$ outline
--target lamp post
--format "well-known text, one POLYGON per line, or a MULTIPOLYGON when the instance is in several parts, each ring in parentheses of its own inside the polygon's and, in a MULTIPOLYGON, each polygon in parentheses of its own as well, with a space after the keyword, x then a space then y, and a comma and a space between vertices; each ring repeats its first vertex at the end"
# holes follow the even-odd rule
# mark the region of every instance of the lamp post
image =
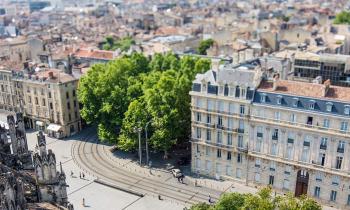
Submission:
POLYGON ((142 164, 142 157, 141 142, 141 133, 142 129, 141 127, 137 128, 135 126, 134 131, 135 133, 138 132, 139 148, 139 163, 141 167, 142 164))
POLYGON ((145 128, 146 145, 146 164, 149 165, 149 158, 148 143, 148 131, 147 133, 148 129, 148 125, 153 121, 151 120, 147 122, 145 128))

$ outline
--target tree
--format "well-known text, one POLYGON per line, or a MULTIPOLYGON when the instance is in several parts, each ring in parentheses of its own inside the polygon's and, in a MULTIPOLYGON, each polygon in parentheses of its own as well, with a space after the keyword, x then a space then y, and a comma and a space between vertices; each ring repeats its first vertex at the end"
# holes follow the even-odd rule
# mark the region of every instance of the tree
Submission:
POLYGON ((206 51, 214 44, 214 40, 212 39, 205 39, 207 40, 202 40, 199 45, 198 50, 197 50, 200 55, 206 55, 207 53, 206 51))
POLYGON ((348 24, 349 26, 350 22, 350 12, 344 11, 341 12, 336 15, 335 21, 334 19, 334 24, 348 24))
POLYGON ((238 193, 226 193, 222 196, 221 196, 219 200, 216 204, 214 210, 229 210, 227 209, 234 210, 240 210, 243 206, 245 202, 246 195, 238 193))
POLYGON ((205 203, 199 203, 194 205, 189 209, 192 210, 210 210, 211 208, 211 206, 209 204, 205 203))
POLYGON ((112 37, 111 36, 107 36, 105 39, 104 43, 102 47, 105 50, 109 50, 113 51, 117 49, 119 49, 123 52, 125 52, 129 50, 131 46, 135 44, 135 41, 130 37, 129 36, 121 38, 122 39, 116 40, 112 37))

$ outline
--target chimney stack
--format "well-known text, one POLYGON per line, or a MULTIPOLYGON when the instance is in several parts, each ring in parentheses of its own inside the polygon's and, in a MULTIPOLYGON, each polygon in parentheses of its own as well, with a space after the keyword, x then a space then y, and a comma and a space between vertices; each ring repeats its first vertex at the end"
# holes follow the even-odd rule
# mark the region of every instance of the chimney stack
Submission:
POLYGON ((328 80, 327 80, 324 82, 322 90, 323 90, 323 96, 325 97, 327 94, 330 88, 331 82, 329 78, 328 80))
POLYGON ((277 74, 274 74, 273 79, 273 89, 274 91, 277 90, 278 86, 279 78, 280 80, 280 76, 277 72, 277 74))

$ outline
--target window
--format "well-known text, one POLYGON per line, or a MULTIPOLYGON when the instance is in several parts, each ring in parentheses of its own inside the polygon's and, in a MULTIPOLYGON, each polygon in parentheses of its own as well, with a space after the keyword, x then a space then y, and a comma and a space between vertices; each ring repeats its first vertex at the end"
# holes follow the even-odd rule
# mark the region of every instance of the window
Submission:
POLYGON ((232 118, 228 118, 227 122, 228 126, 227 124, 228 129, 232 130, 233 128, 233 119, 232 118))
POLYGON ((329 119, 324 119, 323 122, 323 127, 325 128, 329 128, 330 124, 330 123, 329 119))
POLYGON ((238 135, 238 145, 236 145, 240 148, 243 148, 243 136, 242 135, 238 135))
POLYGON ((218 101, 217 104, 217 109, 219 112, 223 112, 224 110, 224 103, 222 101, 218 101))
POLYGON ((201 128, 198 128, 197 126, 196 131, 196 137, 197 139, 201 139, 201 128))
POLYGON ((261 150, 262 140, 260 140, 258 139, 255 146, 255 151, 260 152, 261 152, 261 150))
POLYGON ((221 164, 220 163, 216 163, 216 174, 221 174, 221 164))
POLYGON ((276 162, 272 161, 270 163, 270 171, 275 171, 276 169, 276 162))
POLYGON ((345 115, 349 115, 350 113, 350 106, 349 105, 345 105, 344 108, 344 113, 345 115))
POLYGON ((211 161, 207 160, 206 163, 206 171, 209 172, 211 171, 211 161))
POLYGON ((316 175, 316 181, 321 182, 322 182, 323 178, 323 173, 319 171, 317 171, 315 177, 316 175))
POLYGON ((273 140, 278 140, 278 129, 274 129, 272 137, 273 140))
POLYGON ((227 145, 232 145, 232 135, 233 134, 229 133, 227 135, 227 145))
POLYGON ((67 90, 66 95, 67 100, 69 97, 69 92, 67 90))
POLYGON ((50 102, 50 109, 53 109, 53 104, 54 103, 50 102))
POLYGON ((295 114, 291 114, 290 117, 290 122, 295 123, 296 121, 296 115, 295 114))
POLYGON ((275 119, 275 120, 279 121, 280 119, 280 114, 281 116, 280 112, 276 112, 274 113, 275 119))
POLYGON ((332 189, 330 196, 330 201, 331 201, 335 202, 336 200, 337 192, 333 190, 332 189))
POLYGON ((231 154, 232 156, 231 152, 227 152, 227 160, 231 160, 231 154))
POLYGON ((196 166, 197 170, 200 170, 201 166, 201 161, 198 157, 196 160, 196 166))
POLYGON ((199 145, 197 143, 196 148, 196 152, 199 153, 200 153, 199 145))
POLYGON ((221 158, 221 149, 217 149, 217 158, 221 158))
POLYGON ((239 132, 242 133, 244 132, 244 121, 240 119, 239 122, 239 132))
POLYGON ((71 120, 71 114, 70 113, 68 114, 69 120, 70 122, 71 120))
POLYGON ((274 177, 275 176, 271 175, 269 177, 269 185, 272 185, 273 187, 274 181, 274 177))
POLYGON ((207 129, 206 139, 207 141, 211 141, 211 130, 207 129))
POLYGON ((239 152, 237 155, 237 163, 242 163, 242 156, 239 152))
POLYGON ((218 126, 222 127, 223 123, 223 121, 222 116, 218 116, 218 126))
POLYGON ((260 168, 261 164, 261 159, 260 158, 256 158, 255 161, 255 167, 260 168))
MULTIPOLYGON (((201 122, 201 113, 197 112, 196 113, 196 120, 197 122, 201 122)), ((74 100, 74 102, 75 102, 75 101, 74 100)))
POLYGON ((290 165, 286 165, 285 170, 285 172, 283 172, 287 175, 290 175, 291 173, 292 168, 291 167, 290 165))
POLYGON ((262 94, 261 96, 260 94, 260 101, 261 103, 265 103, 266 101, 266 94, 262 94))
POLYGON ((234 105, 235 104, 231 103, 229 105, 229 113, 232 114, 234 113, 234 105))
POLYGON ((245 106, 244 105, 240 105, 240 114, 243 115, 245 114, 245 106))
POLYGON ((241 97, 244 98, 246 97, 246 91, 243 87, 241 90, 241 97))
POLYGON ((311 100, 309 104, 309 109, 314 110, 315 106, 315 101, 311 100))
POLYGON ((76 91, 74 89, 72 92, 73 97, 77 96, 76 95, 76 91))
POLYGON ((238 98, 240 97, 240 88, 241 87, 237 86, 236 87, 235 97, 238 98))
POLYGON ((263 128, 261 126, 257 126, 257 135, 258 139, 264 138, 263 137, 263 128))
POLYGON ((332 178, 332 185, 338 186, 340 182, 340 177, 336 175, 333 175, 332 178))
POLYGON ((230 165, 226 165, 226 175, 231 176, 232 176, 232 167, 230 165))
POLYGON ((48 92, 48 97, 51 98, 52 97, 51 92, 48 92))
POLYGON ((346 121, 342 122, 341 121, 341 125, 340 130, 344 132, 346 132, 348 129, 348 122, 344 122, 346 121))
POLYGON ((217 143, 220 144, 222 143, 222 131, 217 131, 217 143))
POLYGON ((44 99, 42 99, 42 106, 46 106, 46 100, 44 99))
POLYGON ((306 147, 310 147, 310 145, 311 137, 308 135, 306 135, 304 141, 303 146, 306 147))
POLYGON ((234 96, 235 92, 235 91, 234 87, 230 87, 229 90, 229 94, 230 96, 234 96))
POLYGON ((283 188, 288 190, 289 188, 289 183, 290 183, 288 179, 284 179, 283 186, 283 188))
POLYGON ((339 156, 337 156, 336 159, 336 169, 341 169, 343 157, 339 156))
POLYGON ((207 123, 210 124, 211 124, 211 114, 207 114, 207 123))
POLYGON ((67 108, 69 111, 71 107, 70 106, 70 102, 67 102, 67 108))
POLYGON ((240 178, 239 179, 241 178, 241 169, 239 168, 237 168, 236 173, 236 178, 240 178))
POLYGON ((213 111, 214 109, 214 101, 209 99, 207 101, 207 108, 209 111, 213 111))
POLYGON ((260 173, 255 173, 255 182, 260 182, 260 173))
POLYGON ((275 141, 273 144, 272 142, 271 149, 271 155, 277 155, 277 144, 275 141))
POLYGON ((280 96, 277 96, 277 104, 280 105, 282 104, 282 96, 278 95, 280 96))
POLYGON ((331 112, 333 107, 333 103, 329 102, 327 102, 326 105, 326 110, 327 112, 331 112))
POLYGON ((210 147, 206 147, 206 156, 210 156, 211 154, 211 148, 210 147))
POLYGON ((309 152, 309 147, 305 147, 304 145, 302 152, 302 154, 301 161, 306 162, 308 162, 309 152))
POLYGON ((287 143, 290 144, 294 144, 295 134, 292 132, 288 132, 288 136, 287 143))
POLYGON ((202 108, 202 102, 201 98, 196 98, 196 107, 201 108, 202 108))
POLYGON ((297 98, 293 98, 293 107, 298 107, 299 101, 299 99, 297 98))
POLYGON ((337 151, 339 153, 344 153, 345 143, 344 141, 339 141, 337 151))
POLYGON ((318 164, 322 165, 323 167, 325 163, 325 160, 326 154, 324 153, 320 153, 319 155, 319 159, 318 164))
POLYGON ((314 192, 314 197, 319 198, 320 196, 320 187, 316 186, 314 192))
POLYGON ((38 104, 38 99, 39 98, 35 97, 35 104, 38 105, 39 103, 38 104))

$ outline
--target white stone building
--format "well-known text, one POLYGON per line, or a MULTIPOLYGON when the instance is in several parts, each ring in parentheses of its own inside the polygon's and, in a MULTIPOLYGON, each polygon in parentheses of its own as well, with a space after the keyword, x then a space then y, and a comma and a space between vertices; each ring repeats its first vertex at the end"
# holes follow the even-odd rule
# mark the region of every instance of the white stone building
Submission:
POLYGON ((343 209, 350 208, 350 162, 349 149, 350 137, 348 129, 350 118, 350 88, 333 86, 327 81, 323 84, 280 80, 277 74, 273 80, 268 80, 260 70, 260 64, 258 60, 236 66, 222 66, 216 71, 211 70, 203 74, 198 74, 193 83, 193 88, 190 94, 192 98, 192 171, 203 175, 242 182, 252 186, 271 185, 277 191, 282 193, 291 192, 297 196, 304 194, 315 198, 320 202, 343 209))

